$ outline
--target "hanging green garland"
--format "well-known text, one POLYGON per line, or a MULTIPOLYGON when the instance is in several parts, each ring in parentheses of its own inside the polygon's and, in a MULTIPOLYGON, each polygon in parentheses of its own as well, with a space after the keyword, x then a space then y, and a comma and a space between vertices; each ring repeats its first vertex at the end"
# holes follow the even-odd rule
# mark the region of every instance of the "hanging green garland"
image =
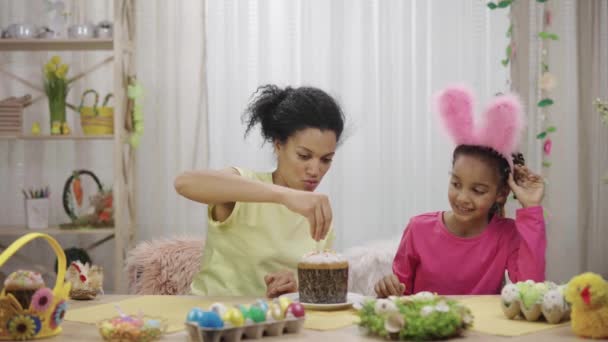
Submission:
MULTIPOLYGON (((538 77, 538 89, 541 96, 541 100, 536 105, 538 109, 541 122, 541 130, 536 134, 536 138, 542 141, 542 165, 547 168, 551 166, 550 155, 551 155, 553 142, 550 135, 557 131, 556 126, 547 123, 551 107, 556 103, 551 93, 557 85, 557 78, 550 71, 548 59, 547 45, 552 41, 559 41, 559 35, 549 31, 552 25, 552 11, 544 6, 549 0, 536 0, 543 12, 543 18, 540 32, 537 35, 541 53, 540 70, 538 77)), ((506 34, 510 41, 505 50, 506 57, 501 60, 501 64, 506 68, 516 55, 515 44, 513 40, 513 25, 512 20, 506 34)), ((504 0, 502 1, 487 2, 487 7, 492 10, 505 8, 509 8, 516 0, 504 0)))
MULTIPOLYGON (((598 98, 592 103, 595 105, 596 109, 600 115, 600 117, 603 123, 607 126, 608 126, 608 101, 602 101, 602 100, 598 98)), ((604 183, 608 183, 608 172, 604 175, 603 179, 604 183)))

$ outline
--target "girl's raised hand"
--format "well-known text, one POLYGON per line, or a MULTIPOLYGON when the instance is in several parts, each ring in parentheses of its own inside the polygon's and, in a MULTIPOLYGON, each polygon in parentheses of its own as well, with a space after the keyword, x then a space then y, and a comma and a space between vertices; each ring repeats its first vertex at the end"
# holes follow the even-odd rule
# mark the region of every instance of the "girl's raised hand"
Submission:
POLYGON ((544 196, 544 181, 542 176, 534 173, 525 166, 519 165, 514 165, 514 172, 510 173, 508 182, 512 191, 523 207, 539 206, 544 196))
POLYGON ((306 217, 310 224, 310 232, 311 236, 315 241, 319 241, 325 238, 331 226, 332 218, 332 210, 327 195, 312 192, 289 189, 283 193, 281 203, 285 205, 290 210, 306 217))

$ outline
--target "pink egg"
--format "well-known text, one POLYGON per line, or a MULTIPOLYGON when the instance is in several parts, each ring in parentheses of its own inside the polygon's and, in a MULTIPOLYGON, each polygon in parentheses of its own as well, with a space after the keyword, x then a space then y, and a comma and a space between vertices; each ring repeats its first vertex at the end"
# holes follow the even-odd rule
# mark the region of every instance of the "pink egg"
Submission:
POLYGON ((303 306, 299 303, 295 302, 290 304, 287 308, 286 312, 286 316, 290 314, 297 318, 304 317, 305 315, 305 310, 303 306))

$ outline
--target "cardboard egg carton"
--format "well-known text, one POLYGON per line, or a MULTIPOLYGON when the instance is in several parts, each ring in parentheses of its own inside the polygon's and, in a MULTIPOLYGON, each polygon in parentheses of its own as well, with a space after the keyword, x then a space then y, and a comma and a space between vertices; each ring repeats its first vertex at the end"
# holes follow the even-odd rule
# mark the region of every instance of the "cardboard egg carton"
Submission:
POLYGON ((300 332, 304 324, 305 318, 290 318, 277 321, 252 324, 239 327, 226 327, 219 329, 201 328, 196 323, 186 322, 186 328, 190 342, 238 342, 244 339, 259 339, 266 336, 281 336, 284 334, 294 334, 300 332))
MULTIPOLYGON (((501 307, 503 312, 508 319, 513 319, 520 317, 528 321, 537 321, 543 319, 552 324, 557 324, 570 319, 570 306, 565 299, 563 293, 563 287, 550 283, 547 289, 543 291, 537 290, 537 298, 533 303, 526 306, 522 296, 522 289, 517 286, 522 283, 508 284, 501 290, 501 307)), ((533 287, 538 285, 532 282, 528 282, 531 291, 534 291, 533 287)))

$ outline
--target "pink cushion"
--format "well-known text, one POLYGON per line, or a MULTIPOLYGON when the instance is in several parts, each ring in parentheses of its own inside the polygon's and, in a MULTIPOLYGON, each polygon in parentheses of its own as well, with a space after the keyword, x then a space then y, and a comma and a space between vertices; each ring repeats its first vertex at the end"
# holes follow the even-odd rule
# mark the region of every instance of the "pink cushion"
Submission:
POLYGON ((128 276, 129 293, 144 295, 184 295, 190 293, 190 285, 194 276, 198 272, 205 239, 198 237, 181 237, 179 238, 167 238, 141 242, 132 250, 128 254, 126 262, 126 269, 128 276))

